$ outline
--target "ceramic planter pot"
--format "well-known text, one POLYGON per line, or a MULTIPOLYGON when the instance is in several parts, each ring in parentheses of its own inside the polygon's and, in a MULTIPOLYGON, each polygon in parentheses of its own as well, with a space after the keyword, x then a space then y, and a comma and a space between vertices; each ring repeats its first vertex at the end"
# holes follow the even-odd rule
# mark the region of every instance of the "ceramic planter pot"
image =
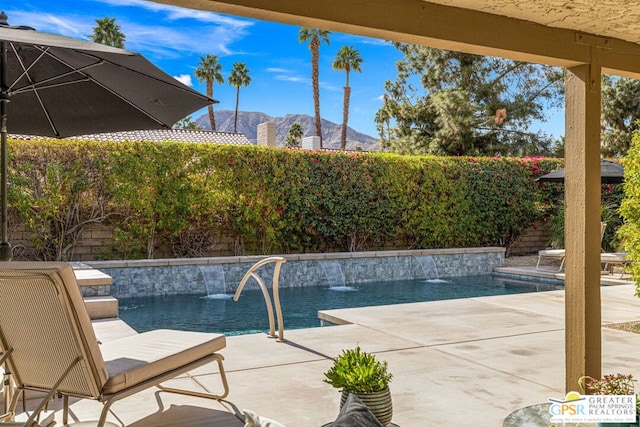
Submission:
MULTIPOLYGON (((368 393, 354 393, 370 410, 381 424, 386 427, 391 423, 393 412, 391 393, 389 387, 388 387, 381 391, 368 393)), ((348 396, 348 392, 343 391, 341 396, 340 409, 344 406, 348 396)))

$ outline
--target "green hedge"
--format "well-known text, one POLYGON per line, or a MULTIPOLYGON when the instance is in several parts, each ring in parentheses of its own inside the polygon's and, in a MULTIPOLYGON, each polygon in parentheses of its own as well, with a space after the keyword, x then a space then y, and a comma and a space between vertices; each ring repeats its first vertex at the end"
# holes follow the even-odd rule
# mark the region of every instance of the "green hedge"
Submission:
POLYGON ((640 184, 640 133, 636 132, 633 136, 631 146, 625 157, 624 168, 625 166, 624 198, 621 205, 620 211, 624 219, 624 223, 620 229, 620 235, 622 239, 624 250, 631 261, 629 268, 636 284, 636 295, 640 297, 640 184))
POLYGON ((14 214, 11 221, 28 223, 36 251, 31 257, 41 259, 67 259, 85 226, 92 223, 112 223, 116 229, 112 247, 105 248, 104 258, 152 258, 161 245, 171 245, 176 256, 197 256, 206 252, 207 238, 220 228, 233 230, 238 235, 242 254, 264 254, 327 251, 357 251, 400 248, 439 248, 498 245, 507 246, 549 206, 549 189, 535 183, 535 177, 562 166, 557 159, 463 158, 423 156, 403 156, 379 153, 346 154, 249 146, 133 142, 115 143, 47 140, 37 141, 10 140, 10 204, 14 214))

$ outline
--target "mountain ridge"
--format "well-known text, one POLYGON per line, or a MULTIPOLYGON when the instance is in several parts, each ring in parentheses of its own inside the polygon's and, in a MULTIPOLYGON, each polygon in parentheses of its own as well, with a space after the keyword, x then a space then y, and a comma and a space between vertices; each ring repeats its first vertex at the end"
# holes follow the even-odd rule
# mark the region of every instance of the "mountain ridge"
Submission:
MULTIPOLYGON (((315 135, 315 121, 313 117, 305 114, 288 114, 283 117, 276 117, 260 112, 254 112, 238 111, 237 132, 244 134, 252 143, 257 144, 257 126, 262 123, 271 122, 276 123, 276 141, 278 146, 283 146, 291 125, 296 122, 300 123, 304 132, 303 137, 315 135)), ((347 131, 347 150, 361 149, 365 151, 380 151, 379 139, 359 132, 348 126, 347 131)), ((340 148, 341 133, 342 125, 323 119, 322 120, 323 147, 336 149, 340 148)), ((217 131, 233 132, 234 126, 234 110, 214 110, 217 131)), ((207 130, 211 129, 207 112, 194 120, 197 124, 207 130)))

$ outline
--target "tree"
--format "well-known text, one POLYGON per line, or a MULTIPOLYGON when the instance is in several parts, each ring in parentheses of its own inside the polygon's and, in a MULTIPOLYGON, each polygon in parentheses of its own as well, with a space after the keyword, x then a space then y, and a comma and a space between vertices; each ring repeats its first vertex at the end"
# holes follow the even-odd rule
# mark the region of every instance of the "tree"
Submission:
POLYGON ((202 126, 198 125, 195 121, 193 121, 191 116, 188 116, 178 121, 173 127, 175 129, 180 129, 199 130, 203 130, 202 126))
POLYGON ((237 132, 237 120, 239 100, 240 86, 248 86, 251 82, 251 78, 249 75, 250 70, 246 66, 244 63, 236 62, 233 66, 232 70, 228 78, 228 83, 235 87, 236 87, 236 101, 235 105, 234 128, 234 132, 237 132))
POLYGON ((287 137, 286 142, 287 147, 300 147, 300 141, 304 134, 302 126, 299 122, 294 122, 290 127, 287 137))
POLYGON ((115 23, 115 18, 110 18, 106 17, 102 19, 96 19, 97 26, 93 28, 93 33, 89 36, 94 42, 118 48, 124 48, 124 44, 126 37, 122 31, 120 25, 115 23))
POLYGON ((384 103, 375 118, 384 148, 400 153, 453 155, 491 155, 518 156, 550 153, 553 143, 550 137, 541 132, 533 133, 528 130, 533 121, 545 121, 545 109, 561 104, 564 79, 561 69, 497 58, 473 55, 401 43, 393 43, 406 56, 396 64, 398 75, 396 80, 385 82, 384 103))
POLYGON ((332 66, 335 70, 342 70, 346 72, 346 81, 344 89, 343 119, 341 139, 341 148, 344 152, 346 148, 347 132, 347 128, 349 109, 349 105, 351 89, 349 85, 350 70, 361 72, 361 64, 363 60, 358 51, 349 46, 343 46, 338 52, 332 66))
POLYGON ((637 121, 640 117, 640 80, 628 78, 614 78, 607 76, 603 76, 602 93, 602 110, 601 114, 602 128, 602 154, 607 157, 623 157, 629 149, 634 132, 637 128, 637 121))
POLYGON ((319 75, 319 50, 322 40, 328 45, 330 44, 329 37, 331 31, 310 28, 306 27, 302 27, 299 31, 298 37, 300 43, 309 41, 309 48, 311 52, 312 66, 312 81, 314 104, 315 124, 316 134, 320 139, 320 146, 322 149, 322 134, 320 108, 319 75))
MULTIPOLYGON (((224 79, 221 73, 222 66, 218 61, 218 57, 215 55, 210 55, 208 54, 203 57, 200 57, 200 61, 195 71, 196 78, 201 82, 205 83, 207 97, 213 99, 213 85, 215 81, 220 84, 224 84, 224 79)), ((207 106, 210 124, 212 131, 216 131, 216 127, 213 103, 207 106)))

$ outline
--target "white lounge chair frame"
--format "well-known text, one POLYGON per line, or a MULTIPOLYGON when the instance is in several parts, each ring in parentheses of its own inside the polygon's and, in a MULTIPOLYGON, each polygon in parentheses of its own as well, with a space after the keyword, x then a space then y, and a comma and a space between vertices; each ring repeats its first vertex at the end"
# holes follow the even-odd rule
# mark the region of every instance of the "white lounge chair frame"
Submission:
MULTIPOLYGON (((541 271, 551 271, 544 269, 540 268, 540 264, 543 258, 548 258, 560 260, 560 265, 558 269, 553 271, 557 273, 562 271, 564 267, 566 256, 565 249, 546 249, 538 251, 538 258, 536 266, 536 270, 541 271)), ((606 228, 606 223, 601 221, 601 237, 600 241, 602 242, 606 228)))
MULTIPOLYGON (((615 265, 627 266, 625 265, 629 263, 626 253, 621 252, 619 253, 601 253, 601 262, 604 266, 602 271, 606 271, 613 276, 613 269, 615 265)), ((624 271, 620 273, 620 277, 623 277, 624 271)))
MULTIPOLYGON (((549 249, 545 250, 540 250, 538 253, 538 258, 536 266, 536 270, 543 271, 543 270, 540 266, 541 260, 545 258, 550 258, 560 260, 560 264, 557 270, 554 270, 554 272, 560 272, 563 270, 566 256, 566 253, 564 249, 549 249)), ((544 270, 545 271, 549 270, 544 270)))
POLYGON ((24 425, 30 426, 55 393, 63 394, 63 424, 68 422, 69 396, 98 400, 104 404, 97 426, 101 427, 105 424, 109 408, 114 402, 155 385, 165 391, 218 400, 222 400, 228 395, 229 389, 223 365, 223 357, 216 352, 226 346, 224 335, 193 332, 169 331, 151 331, 99 345, 96 338, 70 264, 43 262, 0 262, 0 363, 8 363, 17 390, 3 418, 12 421, 19 397, 24 390, 35 390, 47 393, 24 425), (217 362, 224 391, 218 395, 209 393, 165 387, 160 383, 212 362, 217 362))

